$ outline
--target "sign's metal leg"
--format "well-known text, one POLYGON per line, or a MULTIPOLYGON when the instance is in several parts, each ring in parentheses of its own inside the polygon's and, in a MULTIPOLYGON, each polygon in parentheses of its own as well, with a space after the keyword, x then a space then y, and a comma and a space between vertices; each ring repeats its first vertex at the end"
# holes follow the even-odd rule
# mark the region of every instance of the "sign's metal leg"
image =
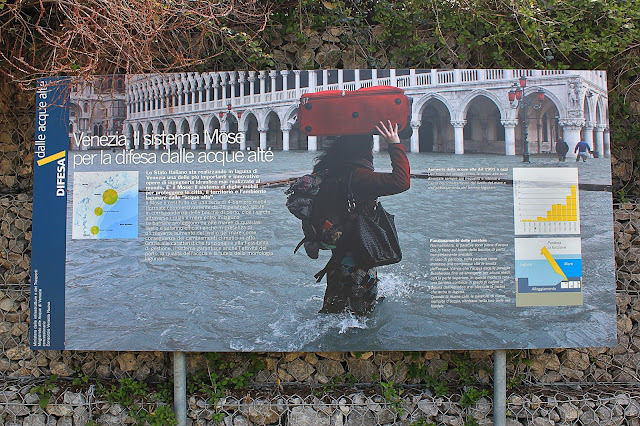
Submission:
POLYGON ((494 386, 493 409, 493 418, 494 426, 506 426, 506 350, 496 350, 494 353, 494 386))
POLYGON ((186 426, 187 414, 186 382, 186 357, 184 352, 173 352, 173 359, 174 381, 174 410, 178 426, 186 426))

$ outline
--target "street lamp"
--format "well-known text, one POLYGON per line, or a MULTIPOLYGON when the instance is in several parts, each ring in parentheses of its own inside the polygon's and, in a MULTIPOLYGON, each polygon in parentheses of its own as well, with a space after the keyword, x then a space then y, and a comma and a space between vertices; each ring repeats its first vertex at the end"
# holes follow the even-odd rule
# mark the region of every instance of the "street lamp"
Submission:
POLYGON ((543 90, 538 90, 536 98, 527 100, 527 95, 526 91, 527 80, 525 76, 519 78, 518 83, 514 83, 512 89, 509 91, 508 96, 511 108, 516 109, 520 108, 523 112, 523 122, 524 126, 523 131, 524 140, 523 151, 523 163, 529 163, 530 161, 528 134, 527 111, 529 107, 536 109, 540 109, 545 97, 543 90))

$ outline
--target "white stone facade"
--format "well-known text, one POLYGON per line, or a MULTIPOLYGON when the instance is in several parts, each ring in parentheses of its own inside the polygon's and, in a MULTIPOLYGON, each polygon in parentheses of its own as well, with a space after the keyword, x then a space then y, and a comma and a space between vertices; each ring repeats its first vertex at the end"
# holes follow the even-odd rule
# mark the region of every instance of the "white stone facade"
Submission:
POLYGON ((71 85, 70 101, 70 119, 69 128, 71 149, 78 149, 73 146, 73 132, 79 137, 82 133, 87 136, 101 136, 123 134, 123 123, 127 117, 126 100, 126 80, 124 75, 113 75, 111 76, 100 76, 87 80, 78 81, 71 85))
MULTIPOLYGON (((458 154, 477 152, 515 155, 523 151, 522 108, 512 108, 507 95, 521 76, 527 77, 526 97, 535 97, 538 91, 544 92, 545 98, 538 109, 528 108, 527 115, 530 153, 553 152, 558 139, 563 138, 572 149, 580 139, 585 139, 599 156, 609 156, 607 81, 605 71, 569 71, 482 69, 446 70, 393 70, 339 70, 184 73, 153 75, 137 75, 128 77, 126 94, 127 116, 123 130, 125 134, 196 133, 202 136, 205 131, 245 132, 246 141, 236 148, 260 147, 279 150, 302 149, 313 151, 322 147, 325 138, 304 135, 298 127, 296 116, 299 99, 304 93, 328 90, 350 90, 379 85, 401 87, 413 101, 411 124, 414 135, 405 143, 411 152, 449 152, 458 154)), ((185 148, 233 149, 237 147, 222 144, 218 146, 189 146, 185 148)), ((130 148, 153 149, 153 146, 136 146, 130 148)), ((374 136, 374 144, 379 148, 378 138, 374 136)))

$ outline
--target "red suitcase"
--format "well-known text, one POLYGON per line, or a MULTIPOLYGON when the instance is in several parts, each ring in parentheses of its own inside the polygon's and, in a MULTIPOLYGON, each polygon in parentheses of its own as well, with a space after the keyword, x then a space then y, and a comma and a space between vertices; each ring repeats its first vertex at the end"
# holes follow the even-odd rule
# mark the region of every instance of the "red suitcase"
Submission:
POLYGON ((300 129, 310 136, 333 136, 357 134, 367 134, 376 132, 375 126, 381 121, 386 124, 389 119, 392 123, 398 123, 399 131, 405 129, 409 124, 411 106, 410 101, 402 89, 389 86, 376 86, 352 91, 331 90, 305 94, 301 97, 297 115, 300 129))

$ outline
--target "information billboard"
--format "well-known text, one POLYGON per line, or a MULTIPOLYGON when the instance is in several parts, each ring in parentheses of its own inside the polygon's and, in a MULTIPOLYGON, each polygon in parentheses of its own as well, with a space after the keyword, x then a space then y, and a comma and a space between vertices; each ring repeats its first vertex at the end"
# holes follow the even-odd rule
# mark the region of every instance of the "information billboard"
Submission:
MULTIPOLYGON (((491 349, 616 346, 615 275, 606 74, 601 71, 473 70, 338 70, 190 73, 95 77, 89 80, 45 79, 38 83, 36 119, 31 312, 31 349, 207 351, 331 351, 491 349), (394 219, 403 255, 401 262, 368 270, 341 258, 329 267, 330 279, 345 286, 327 292, 327 277, 317 282, 314 276, 332 258, 332 250, 320 250, 316 260, 296 248, 303 237, 302 222, 287 209, 287 189, 298 177, 311 173, 318 157, 344 138, 345 124, 381 114, 366 100, 351 101, 357 93, 398 93, 398 101, 411 103, 407 121, 398 119, 402 147, 392 146, 372 128, 368 133, 375 172, 366 161, 351 161, 352 168, 386 182, 410 173, 410 187, 375 194, 394 219), (301 126, 297 117, 323 96, 337 103, 320 117, 321 126, 341 128, 342 135, 301 126), (376 299, 370 313, 356 309, 358 291, 376 299), (327 297, 343 300, 344 308, 327 314, 327 297)), ((329 198, 342 203, 345 194, 338 190, 329 198)))

